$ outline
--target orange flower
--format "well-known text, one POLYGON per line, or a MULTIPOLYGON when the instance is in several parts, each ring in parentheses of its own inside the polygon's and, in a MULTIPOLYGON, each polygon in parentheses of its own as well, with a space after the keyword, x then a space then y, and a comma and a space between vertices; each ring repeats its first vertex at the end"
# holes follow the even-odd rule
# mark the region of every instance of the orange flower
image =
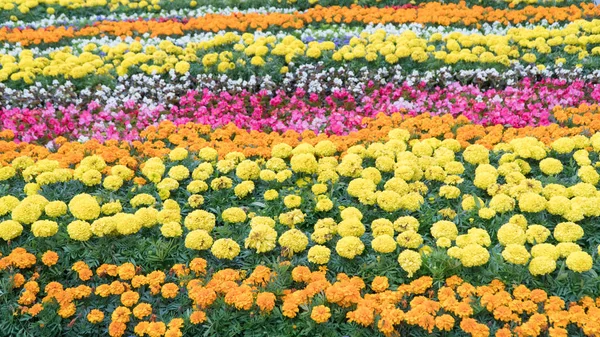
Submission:
POLYGON ((116 321, 114 321, 110 323, 109 328, 109 336, 114 337, 120 337, 124 335, 126 328, 127 327, 125 323, 116 321))
POLYGON ((53 251, 46 251, 42 256, 42 260, 43 264, 49 267, 54 265, 57 264, 59 257, 57 253, 53 251))
POLYGON ((117 272, 119 276, 122 280, 130 280, 134 277, 136 273, 135 266, 131 263, 126 263, 124 264, 123 264, 117 268, 117 272))
POLYGON ((454 327, 455 321, 453 317, 447 314, 442 315, 435 318, 435 326, 441 331, 449 331, 453 329, 454 327))
POLYGON ((136 292, 132 291, 126 291, 121 294, 121 302, 124 306, 129 307, 130 307, 136 304, 141 296, 136 292))
POLYGON ((113 322, 117 322, 128 323, 130 320, 131 311, 126 307, 120 306, 113 311, 111 318, 113 322))
POLYGON ((374 313, 372 308, 364 305, 359 305, 356 310, 348 312, 346 316, 349 323, 354 322, 365 327, 373 324, 374 318, 374 313))
POLYGON ((257 295, 256 299, 256 303, 259 308, 260 308, 261 312, 265 312, 267 313, 272 311, 275 305, 276 296, 273 293, 269 292, 262 292, 257 295))
POLYGON ((161 288, 161 293, 162 297, 167 299, 170 298, 175 298, 179 292, 179 288, 176 284, 172 283, 165 283, 161 288))
POLYGON ((133 311, 133 314, 136 318, 141 319, 151 314, 152 312, 152 307, 150 304, 146 303, 140 303, 134 307, 132 313, 133 311))
POLYGON ((198 275, 205 274, 206 272, 207 262, 205 259, 199 258, 194 258, 190 263, 190 270, 191 270, 198 275))
POLYGON ((311 312, 311 319, 317 323, 319 324, 327 322, 330 317, 331 317, 330 309, 324 305, 314 306, 311 312))
POLYGON ((375 292, 381 292, 387 290, 389 286, 388 278, 384 276, 378 276, 374 278, 372 282, 371 287, 375 292))
POLYGON ((191 323, 195 325, 201 324, 201 323, 205 322, 207 318, 205 312, 200 310, 196 310, 191 313, 189 318, 191 323))

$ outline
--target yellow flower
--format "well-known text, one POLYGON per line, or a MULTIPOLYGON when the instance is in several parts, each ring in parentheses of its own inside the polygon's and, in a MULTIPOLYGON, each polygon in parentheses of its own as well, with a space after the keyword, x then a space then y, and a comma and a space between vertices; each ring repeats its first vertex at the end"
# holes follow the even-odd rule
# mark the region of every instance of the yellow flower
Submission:
POLYGON ((92 220, 97 218, 100 214, 101 209, 96 199, 88 194, 80 194, 73 197, 69 203, 69 210, 74 217, 80 220, 92 220))
POLYGON ((55 235, 58 231, 58 225, 56 222, 47 220, 39 220, 34 222, 31 226, 31 230, 35 237, 49 237, 55 235))
POLYGON ((281 235, 278 241, 281 246, 288 249, 292 253, 297 253, 301 252, 305 250, 308 243, 308 237, 301 231, 297 229, 290 229, 281 235))
POLYGON ((422 262, 421 256, 418 252, 411 250, 403 250, 398 257, 398 262, 400 266, 403 270, 407 272, 409 278, 411 278, 415 272, 421 268, 422 262))
POLYGON ((273 227, 267 224, 258 224, 252 225, 252 228, 249 233, 245 241, 245 248, 255 249, 258 253, 262 253, 271 251, 276 247, 277 233, 273 228, 273 227))
POLYGON ((175 69, 176 73, 184 75, 182 74, 184 74, 188 73, 190 69, 190 65, 188 62, 184 61, 180 61, 175 64, 175 69))
POLYGON ((228 208, 222 212, 222 217, 225 222, 232 223, 240 223, 246 221, 247 217, 247 216, 243 209, 242 209, 238 207, 231 207, 229 208, 228 208))
POLYGON ((87 241, 92 235, 91 224, 81 220, 77 220, 70 223, 67 227, 67 231, 71 239, 79 241, 87 241))
POLYGON ((550 257, 544 256, 540 256, 534 258, 530 261, 529 268, 530 273, 534 276, 546 275, 552 272, 556 269, 556 261, 550 257))
POLYGON ((324 246, 320 245, 315 245, 309 249, 307 256, 309 262, 321 265, 326 264, 329 262, 331 253, 330 249, 324 246))
POLYGON ((530 258, 530 255, 525 246, 518 244, 507 244, 502 253, 502 257, 508 262, 513 264, 522 265, 526 265, 530 258))
POLYGON ((17 237, 21 234, 23 230, 23 226, 18 222, 13 220, 7 220, 0 223, 0 238, 1 238, 5 241, 9 241, 17 237))
POLYGON ((337 243, 336 246, 336 252, 341 256, 345 258, 352 259, 357 255, 361 255, 364 250, 364 245, 360 239, 356 237, 352 236, 342 237, 337 243))
POLYGON ((582 251, 578 251, 572 253, 567 257, 566 262, 567 267, 571 270, 580 273, 588 271, 592 269, 593 263, 592 257, 587 253, 582 251))
POLYGON ((207 231, 202 229, 191 230, 186 236, 185 241, 185 247, 190 249, 199 250, 206 250, 210 248, 213 244, 213 239, 207 231))
POLYGON ((162 225, 160 229, 163 236, 164 236, 168 238, 178 237, 182 235, 183 231, 180 224, 176 222, 167 222, 162 225))
POLYGON ((211 251, 214 256, 220 259, 226 259, 231 260, 237 256, 240 252, 240 247, 238 243, 233 240, 228 238, 223 238, 215 241, 212 246, 211 251))
POLYGON ((379 253, 390 253, 395 251, 397 246, 396 242, 392 236, 383 234, 385 235, 380 235, 374 238, 371 242, 371 246, 373 250, 379 253))

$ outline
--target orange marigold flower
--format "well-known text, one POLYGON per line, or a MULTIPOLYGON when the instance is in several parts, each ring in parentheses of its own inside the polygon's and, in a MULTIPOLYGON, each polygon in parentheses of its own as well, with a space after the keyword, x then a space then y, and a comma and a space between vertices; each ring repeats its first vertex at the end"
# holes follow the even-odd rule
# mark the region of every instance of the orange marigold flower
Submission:
POLYGON ((201 274, 206 274, 207 262, 205 259, 201 258, 194 258, 190 263, 189 267, 192 271, 198 275, 201 274))
POLYGON ((59 309, 57 312, 62 318, 66 318, 70 317, 74 315, 76 311, 76 307, 74 303, 70 302, 72 303, 67 303, 63 305, 60 305, 59 309))
POLYGON ((95 324, 99 323, 103 321, 105 316, 103 312, 101 310, 95 309, 93 309, 88 313, 87 318, 87 319, 90 323, 95 324))
POLYGON ((146 331, 150 323, 151 322, 143 321, 136 324, 136 326, 134 328, 134 333, 139 336, 144 336, 146 333, 146 331))
POLYGON ((111 316, 111 318, 113 322, 117 322, 128 323, 130 320, 131 311, 127 307, 119 306, 113 312, 111 316))
POLYGON ((435 318, 435 327, 442 331, 449 331, 453 329, 455 324, 455 321, 453 317, 447 314, 442 315, 435 318))
POLYGON ((131 291, 127 291, 121 294, 121 302, 124 306, 129 307, 130 307, 134 305, 139 301, 140 296, 137 292, 131 291))
POLYGON ((132 313, 133 311, 133 314, 136 318, 141 319, 151 314, 152 312, 152 307, 150 304, 146 303, 140 303, 134 307, 132 313))
POLYGON ((376 292, 382 292, 388 289, 389 285, 388 278, 384 276, 378 276, 373 279, 373 280, 371 284, 371 288, 376 292))
POLYGON ((207 318, 205 312, 200 310, 196 310, 191 313, 189 318, 191 323, 196 325, 205 322, 207 318))
POLYGON ((167 299, 170 298, 175 298, 179 292, 179 288, 176 284, 172 283, 165 283, 161 288, 161 293, 162 297, 167 299))
POLYGON ((27 311, 29 315, 30 315, 33 317, 37 316, 37 314, 43 310, 43 305, 39 303, 37 303, 30 307, 28 311, 27 311))
POLYGON ((166 326, 164 322, 150 322, 146 330, 146 334, 147 334, 151 337, 159 337, 164 336, 164 335, 166 331, 166 326))
POLYGON ((317 323, 319 324, 327 322, 331 316, 330 308, 326 306, 322 305, 314 306, 311 312, 311 319, 317 323))
POLYGON ((512 337, 512 333, 510 329, 508 328, 500 328, 502 329, 498 329, 495 334, 495 337, 512 337))
POLYGON ((292 271, 292 277, 295 282, 310 282, 311 272, 309 268, 305 266, 296 266, 292 271))
POLYGON ((116 321, 114 321, 110 323, 108 333, 109 331, 109 336, 114 337, 120 337, 124 335, 126 328, 127 327, 125 323, 116 321))
POLYGON ((348 312, 346 316, 350 323, 354 322, 365 327, 373 324, 374 318, 374 313, 373 308, 363 305, 359 305, 356 310, 348 312))
POLYGON ((272 311, 275 305, 276 296, 273 293, 269 292, 262 292, 258 294, 256 299, 256 303, 262 312, 267 312, 267 313, 272 311))
POLYGON ((168 328, 173 329, 179 329, 183 327, 184 321, 182 318, 173 318, 168 324, 168 328))
POLYGON ((49 267, 54 265, 57 264, 59 257, 57 253, 53 251, 46 251, 42 256, 42 263, 47 266, 49 267))
POLYGON ((136 272, 135 266, 131 263, 125 263, 123 264, 117 268, 117 272, 119 276, 122 280, 130 280, 135 276, 136 272))
POLYGON ((25 278, 21 273, 17 273, 13 276, 12 280, 13 284, 13 288, 20 288, 25 282, 25 278))

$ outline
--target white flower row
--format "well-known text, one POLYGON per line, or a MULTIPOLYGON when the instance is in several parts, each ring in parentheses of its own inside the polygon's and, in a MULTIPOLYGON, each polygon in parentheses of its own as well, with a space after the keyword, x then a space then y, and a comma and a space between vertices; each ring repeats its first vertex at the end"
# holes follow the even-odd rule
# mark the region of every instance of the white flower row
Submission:
POLYGON ((200 6, 196 8, 187 8, 166 10, 166 9, 155 12, 115 13, 104 15, 89 16, 89 15, 78 17, 69 16, 64 14, 56 15, 50 15, 32 22, 24 21, 20 20, 14 21, 3 22, 2 25, 10 28, 19 27, 41 28, 51 26, 66 26, 81 27, 99 21, 125 21, 138 20, 139 18, 148 19, 171 18, 177 19, 199 17, 208 14, 218 14, 229 15, 235 13, 249 14, 252 13, 264 14, 271 13, 284 13, 305 12, 290 8, 264 7, 245 9, 239 9, 235 7, 218 8, 211 6, 200 6))
POLYGON ((502 72, 492 69, 463 70, 457 71, 447 66, 435 71, 423 71, 404 69, 398 65, 386 68, 372 69, 363 68, 357 73, 342 67, 323 69, 323 64, 311 64, 301 66, 285 75, 283 80, 276 81, 269 76, 259 78, 254 76, 247 80, 222 75, 202 74, 193 79, 189 76, 178 76, 173 72, 166 76, 137 74, 116 79, 116 85, 112 88, 104 85, 93 88, 77 91, 71 81, 61 84, 56 80, 47 87, 38 82, 28 88, 17 90, 8 88, 5 84, 0 83, 0 98, 5 108, 19 107, 24 108, 41 107, 48 103, 66 106, 73 104, 82 107, 94 100, 107 109, 116 109, 122 107, 125 102, 132 101, 149 108, 154 108, 161 105, 167 109, 176 103, 180 97, 190 90, 210 89, 216 92, 225 91, 231 93, 264 90, 271 92, 282 89, 291 94, 301 87, 309 93, 331 93, 332 91, 346 89, 358 95, 364 92, 364 87, 370 80, 379 85, 404 83, 413 84, 424 81, 429 84, 442 86, 457 81, 499 87, 513 84, 526 77, 556 78, 568 81, 580 80, 600 82, 600 70, 585 75, 582 69, 564 69, 560 67, 549 67, 543 71, 534 66, 523 66, 517 63, 509 70, 502 72))

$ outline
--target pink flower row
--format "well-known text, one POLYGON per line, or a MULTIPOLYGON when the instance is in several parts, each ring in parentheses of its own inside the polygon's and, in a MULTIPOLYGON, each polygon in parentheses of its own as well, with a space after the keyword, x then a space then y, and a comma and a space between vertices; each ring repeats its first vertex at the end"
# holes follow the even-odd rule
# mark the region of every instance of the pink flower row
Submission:
POLYGON ((205 124, 217 127, 231 123, 243 128, 266 131, 309 130, 331 134, 344 134, 360 128, 364 117, 373 117, 381 112, 388 114, 399 112, 415 115, 428 112, 434 115, 446 114, 461 115, 478 124, 500 124, 518 127, 550 124, 552 108, 558 105, 565 107, 600 101, 600 85, 579 81, 569 83, 555 79, 536 82, 526 79, 514 85, 503 89, 482 89, 473 85, 452 84, 443 88, 428 88, 425 83, 410 85, 406 83, 375 88, 371 83, 367 84, 362 93, 357 95, 347 91, 336 91, 327 96, 307 93, 301 88, 292 94, 262 91, 257 93, 243 92, 231 95, 227 91, 215 92, 206 89, 201 92, 191 91, 179 99, 179 103, 168 109, 163 106, 149 107, 130 100, 119 110, 107 110, 95 102, 90 102, 83 111, 72 106, 48 106, 38 109, 0 108, 0 118, 3 128, 15 131, 17 141, 44 142, 61 135, 72 140, 91 138, 100 140, 121 139, 130 141, 138 139, 140 131, 163 120, 170 120, 178 124, 193 122, 205 124))

